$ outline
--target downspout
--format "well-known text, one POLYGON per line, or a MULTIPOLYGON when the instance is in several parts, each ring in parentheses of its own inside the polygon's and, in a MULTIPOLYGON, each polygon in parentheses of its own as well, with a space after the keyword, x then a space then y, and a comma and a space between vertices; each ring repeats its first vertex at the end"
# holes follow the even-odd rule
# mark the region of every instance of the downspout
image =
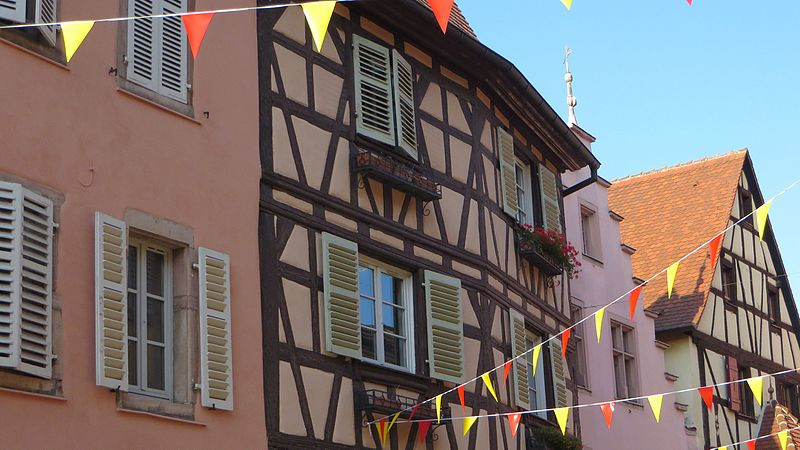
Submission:
POLYGON ((563 190, 562 195, 564 198, 594 183, 598 180, 598 165, 591 165, 590 168, 591 172, 589 178, 585 179, 570 187, 563 190))

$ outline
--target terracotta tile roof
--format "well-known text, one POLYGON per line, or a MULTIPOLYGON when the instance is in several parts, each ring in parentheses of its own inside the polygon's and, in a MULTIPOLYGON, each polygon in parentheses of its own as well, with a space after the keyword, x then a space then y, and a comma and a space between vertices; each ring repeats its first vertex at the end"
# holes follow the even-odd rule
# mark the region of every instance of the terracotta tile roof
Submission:
MULTIPOLYGON (((477 36, 460 9, 457 4, 454 3, 451 14, 450 23, 471 37, 477 40, 477 36)), ((416 0, 420 3, 429 8, 430 8, 428 0, 416 0)))
MULTIPOLYGON (((789 430, 793 430, 789 436, 788 443, 793 444, 795 448, 800 448, 800 429, 795 429, 800 427, 800 423, 797 418, 793 416, 787 408, 776 403, 768 405, 765 409, 761 422, 761 428, 759 429, 758 436, 766 436, 789 430)), ((778 436, 773 436, 757 440, 757 450, 781 450, 780 442, 778 436)), ((788 448, 793 448, 789 444, 788 448)))
MULTIPOLYGON (((609 191, 609 208, 625 218, 621 223, 622 243, 638 249, 632 259, 634 276, 647 280, 711 238, 727 226, 741 173, 747 153, 746 149, 675 166, 643 173, 614 181, 609 191)), ((661 314, 656 321, 656 331, 664 331, 696 325, 702 313, 713 276, 713 268, 709 267, 708 251, 703 249, 681 263, 671 299, 667 298, 666 276, 662 275, 651 282, 644 292, 645 307, 661 314)))

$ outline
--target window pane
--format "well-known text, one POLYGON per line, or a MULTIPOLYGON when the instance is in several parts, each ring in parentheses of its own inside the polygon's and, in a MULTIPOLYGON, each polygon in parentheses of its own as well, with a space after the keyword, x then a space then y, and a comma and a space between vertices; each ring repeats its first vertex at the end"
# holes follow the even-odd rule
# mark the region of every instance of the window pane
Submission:
POLYGON ((138 337, 138 315, 137 294, 128 292, 128 296, 127 315, 128 313, 127 319, 128 335, 132 337, 138 337))
POLYGON ((165 386, 165 372, 164 349, 155 345, 149 344, 147 346, 147 386, 152 389, 164 390, 165 386))
POLYGON ((634 335, 633 331, 626 331, 623 333, 624 339, 625 351, 630 354, 635 354, 634 349, 635 349, 634 344, 634 335))
POLYGON ((364 297, 361 297, 360 302, 360 319, 362 325, 367 326, 374 328, 376 323, 375 316, 375 306, 374 301, 364 297))
POLYGON ((396 335, 405 336, 403 311, 399 310, 392 306, 383 304, 383 323, 385 331, 396 335))
POLYGON ((163 296, 164 294, 164 256, 163 254, 151 251, 147 251, 147 259, 146 263, 147 271, 147 292, 154 295, 163 296))
POLYGON ((361 331, 362 335, 362 353, 365 358, 372 359, 376 359, 376 334, 374 330, 367 329, 362 327, 361 331))
POLYGON ((403 280, 386 274, 381 274, 381 291, 382 299, 384 302, 402 305, 402 290, 403 280))
POLYGON ((138 283, 137 271, 138 249, 136 246, 129 246, 128 253, 127 272, 128 270, 128 287, 132 289, 137 289, 138 283))
POLYGON ((635 363, 633 359, 625 359, 625 369, 627 385, 628 396, 632 396, 636 395, 638 390, 635 382, 636 378, 635 375, 635 363))
POLYGON ((405 340, 394 336, 384 335, 384 346, 385 362, 388 363, 400 366, 405 366, 405 340))
POLYGON ((128 343, 128 381, 130 385, 134 386, 138 386, 138 342, 129 340, 128 343))
POLYGON ((359 289, 361 295, 365 295, 370 297, 374 297, 374 272, 372 269, 364 267, 360 267, 359 274, 359 289))
POLYGON ((626 384, 624 374, 625 367, 624 366, 624 358, 620 355, 615 355, 614 358, 615 386, 616 384, 616 394, 618 398, 623 398, 627 397, 626 384))
POLYGON ((164 343, 164 303, 158 299, 148 298, 147 303, 147 340, 156 342, 164 343))

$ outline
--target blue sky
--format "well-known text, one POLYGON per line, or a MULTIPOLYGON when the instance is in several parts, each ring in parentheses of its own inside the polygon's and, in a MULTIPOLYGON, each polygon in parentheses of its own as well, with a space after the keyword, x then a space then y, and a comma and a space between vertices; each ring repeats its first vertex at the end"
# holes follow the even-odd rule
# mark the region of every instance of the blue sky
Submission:
MULTIPOLYGON (((570 12, 557 0, 457 0, 481 41, 515 63, 562 117, 566 117, 563 57, 565 45, 573 49, 571 60, 579 124, 598 139, 593 150, 602 163, 601 176, 610 179, 747 147, 754 162, 762 192, 769 198, 800 177, 800 2, 796 0, 751 1, 739 0, 696 0, 691 8, 682 0, 575 0, 570 12)), ((800 185, 773 204, 771 218, 796 299, 800 300, 800 235, 796 227, 800 220, 800 185)))

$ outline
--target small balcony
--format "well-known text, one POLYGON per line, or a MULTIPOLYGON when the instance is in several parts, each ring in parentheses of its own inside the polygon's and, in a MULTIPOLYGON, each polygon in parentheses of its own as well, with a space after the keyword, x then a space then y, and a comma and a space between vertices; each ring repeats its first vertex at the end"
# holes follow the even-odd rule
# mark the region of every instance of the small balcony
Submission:
MULTIPOLYGON (((372 389, 357 392, 356 407, 363 413, 371 412, 375 414, 390 416, 402 410, 400 417, 407 419, 411 414, 412 410, 419 402, 417 399, 389 393, 381 390, 372 389)), ((414 413, 413 419, 436 419, 436 413, 435 406, 432 401, 418 406, 414 413)), ((443 406, 441 412, 441 418, 450 418, 450 408, 443 406)))
POLYGON ((529 242, 519 241, 519 252, 521 256, 527 260, 533 265, 537 267, 549 276, 554 276, 562 274, 562 269, 560 263, 551 256, 544 253, 534 244, 529 242))
POLYGON ((360 174, 366 178, 370 178, 383 183, 395 189, 409 193, 426 202, 442 198, 441 187, 430 178, 423 169, 414 165, 387 154, 365 149, 359 149, 353 164, 353 171, 360 174))

